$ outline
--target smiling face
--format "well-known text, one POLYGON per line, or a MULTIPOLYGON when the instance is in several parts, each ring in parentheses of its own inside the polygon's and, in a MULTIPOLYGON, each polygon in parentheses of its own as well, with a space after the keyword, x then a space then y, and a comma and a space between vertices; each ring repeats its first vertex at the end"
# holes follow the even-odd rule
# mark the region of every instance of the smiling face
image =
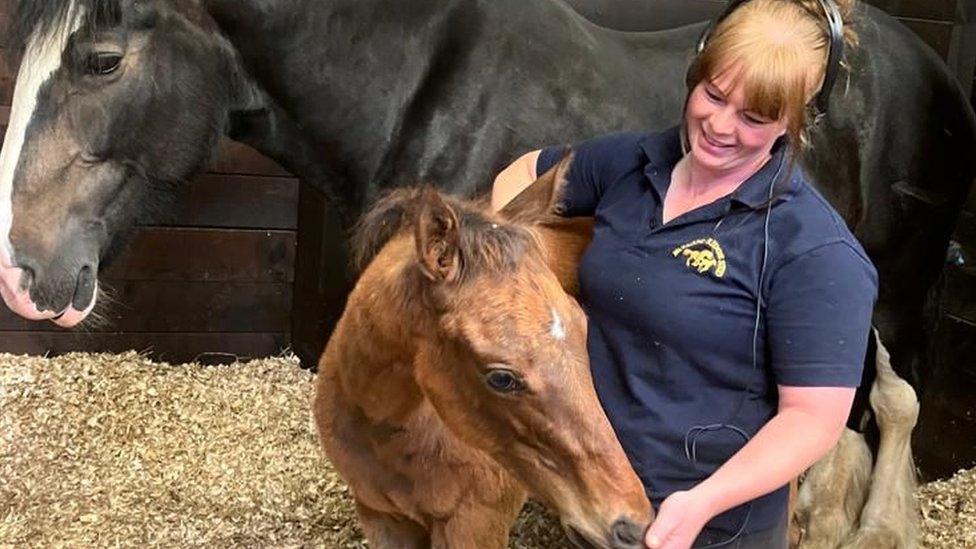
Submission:
POLYGON ((693 89, 689 95, 685 116, 688 142, 693 158, 699 166, 715 173, 751 172, 757 170, 768 158, 776 139, 785 134, 788 126, 788 118, 784 115, 774 120, 750 108, 743 85, 738 77, 740 71, 732 69, 721 72, 713 78, 700 81, 693 89))

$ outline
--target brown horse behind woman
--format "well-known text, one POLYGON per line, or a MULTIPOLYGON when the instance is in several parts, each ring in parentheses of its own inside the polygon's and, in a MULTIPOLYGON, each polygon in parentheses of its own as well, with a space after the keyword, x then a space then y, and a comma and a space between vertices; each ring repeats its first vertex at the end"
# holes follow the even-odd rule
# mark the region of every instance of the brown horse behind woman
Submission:
MULTIPOLYGON (((598 402, 590 376, 586 348, 586 325, 582 311, 561 285, 573 286, 573 269, 549 264, 546 249, 567 234, 542 227, 552 221, 548 213, 561 178, 554 169, 498 215, 486 207, 443 197, 433 190, 398 190, 380 202, 360 223, 357 242, 365 268, 320 362, 314 413, 322 444, 335 467, 352 488, 361 524, 372 547, 502 547, 528 492, 557 511, 571 538, 584 546, 642 548, 642 533, 653 515, 641 484, 630 466, 598 402)), ((588 234, 574 247, 578 253, 588 234)))

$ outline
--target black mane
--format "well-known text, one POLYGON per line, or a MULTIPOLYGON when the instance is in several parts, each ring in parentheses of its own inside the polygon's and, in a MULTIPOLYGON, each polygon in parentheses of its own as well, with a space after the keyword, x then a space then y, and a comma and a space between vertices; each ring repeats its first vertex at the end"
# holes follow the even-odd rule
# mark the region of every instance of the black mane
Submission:
POLYGON ((118 23, 121 18, 121 11, 120 0, 19 0, 16 5, 12 20, 11 36, 18 46, 24 45, 29 36, 36 30, 42 33, 46 33, 61 26, 80 9, 85 10, 84 23, 96 27, 104 26, 109 27, 118 23))

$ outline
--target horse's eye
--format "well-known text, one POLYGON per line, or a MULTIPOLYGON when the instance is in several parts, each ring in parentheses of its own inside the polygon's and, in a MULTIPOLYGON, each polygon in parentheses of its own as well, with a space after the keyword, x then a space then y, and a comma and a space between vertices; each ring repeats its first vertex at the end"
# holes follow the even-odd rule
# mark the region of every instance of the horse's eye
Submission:
POLYGON ((525 387, 524 381, 516 374, 510 370, 504 369, 495 369, 490 371, 486 375, 486 380, 490 388, 498 392, 505 393, 510 393, 523 390, 525 387))
POLYGON ((105 52, 95 52, 87 56, 85 69, 88 74, 95 75, 107 75, 112 73, 119 68, 123 56, 117 53, 105 52))

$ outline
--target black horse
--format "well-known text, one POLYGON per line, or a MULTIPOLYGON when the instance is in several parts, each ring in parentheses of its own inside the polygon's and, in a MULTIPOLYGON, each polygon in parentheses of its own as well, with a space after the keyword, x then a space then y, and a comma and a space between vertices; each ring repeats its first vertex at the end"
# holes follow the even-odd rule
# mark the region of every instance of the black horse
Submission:
MULTIPOLYGON (((133 224, 172 195, 173 187, 204 168, 222 133, 256 147, 323 193, 332 210, 319 266, 323 282, 311 290, 324 307, 323 324, 338 317, 347 288, 343 236, 372 198, 390 186, 427 182, 465 196, 486 191, 495 172, 522 152, 550 143, 571 142, 610 131, 661 128, 678 122, 685 91, 684 74, 701 25, 655 32, 625 33, 593 25, 560 0, 550 0, 22 0, 16 21, 27 44, 0 164, 0 290, 11 309, 31 318, 52 318, 65 326, 79 322, 95 300, 98 273, 133 224)), ((937 56, 904 27, 871 6, 860 7, 856 24, 863 45, 850 56, 851 72, 834 88, 829 116, 814 130, 812 151, 800 159, 861 240, 880 271, 881 289, 875 319, 900 374, 918 383, 922 377, 923 304, 941 268, 949 234, 974 174, 975 121, 968 102, 937 56)), ((295 350, 313 364, 328 333, 323 327, 317 344, 295 350)))

